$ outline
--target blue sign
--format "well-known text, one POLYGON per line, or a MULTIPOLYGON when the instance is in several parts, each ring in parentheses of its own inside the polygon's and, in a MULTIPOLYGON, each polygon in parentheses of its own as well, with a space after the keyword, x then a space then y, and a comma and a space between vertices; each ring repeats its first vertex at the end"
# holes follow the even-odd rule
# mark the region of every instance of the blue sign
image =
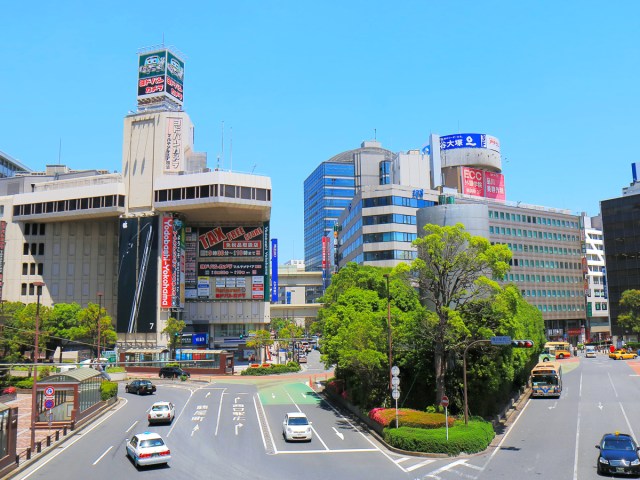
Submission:
POLYGON ((491 345, 510 345, 511 343, 511 337, 509 336, 493 336, 495 337, 491 337, 491 345))
POLYGON ((462 134, 457 134, 440 137, 440 150, 447 150, 461 148, 487 148, 487 135, 483 134, 464 133, 462 134))
POLYGON ((291 293, 292 292, 288 291, 286 293, 286 304, 291 304, 291 293))
POLYGON ((192 335, 192 345, 208 345, 208 333, 198 333, 192 335))
POLYGON ((414 189, 412 193, 412 197, 416 199, 422 199, 424 195, 424 190, 422 189, 414 189))
POLYGON ((279 290, 278 281, 278 271, 277 248, 277 239, 271 239, 271 255, 272 259, 271 274, 271 303, 277 303, 278 299, 278 288, 279 290))

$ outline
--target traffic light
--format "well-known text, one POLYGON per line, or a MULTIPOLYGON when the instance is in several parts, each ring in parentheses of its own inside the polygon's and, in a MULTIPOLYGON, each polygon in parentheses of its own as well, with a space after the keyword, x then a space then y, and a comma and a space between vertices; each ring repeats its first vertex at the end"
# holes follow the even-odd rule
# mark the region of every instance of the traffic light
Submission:
POLYGON ((240 334, 239 338, 242 339, 244 338, 244 334, 240 334))
POLYGON ((517 348, 531 348, 534 346, 534 342, 531 340, 513 340, 511 343, 512 347, 517 348))

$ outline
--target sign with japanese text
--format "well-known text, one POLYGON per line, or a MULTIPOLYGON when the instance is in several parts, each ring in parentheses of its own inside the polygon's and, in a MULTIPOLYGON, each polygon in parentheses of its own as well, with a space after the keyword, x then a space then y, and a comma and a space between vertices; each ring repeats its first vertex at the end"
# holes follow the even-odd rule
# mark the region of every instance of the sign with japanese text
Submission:
POLYGON ((500 144, 498 138, 485 134, 468 133, 440 136, 440 151, 462 148, 479 148, 490 149, 500 153, 500 144))
POLYGON ((462 185, 462 193, 480 197, 484 197, 484 173, 482 170, 468 167, 461 167, 462 185))
POLYGON ((183 140, 183 119, 180 117, 166 117, 166 133, 165 142, 166 146, 165 150, 164 169, 165 172, 178 172, 183 171, 183 159, 184 155, 183 140))
POLYGON ((503 201, 505 201, 506 197, 504 175, 500 173, 486 171, 484 172, 485 180, 485 197, 503 201))
POLYGON ((278 247, 278 242, 275 238, 271 240, 271 303, 277 303, 278 299, 278 259, 277 255, 278 247))
POLYGON ((146 52, 139 55, 138 77, 138 103, 142 105, 153 103, 160 103, 164 100, 170 100, 170 102, 182 106, 184 98, 183 86, 184 78, 184 62, 172 52, 166 49, 162 49, 156 51, 146 52))
POLYGON ((173 272, 174 266, 174 261, 173 216, 167 215, 163 215, 161 222, 161 285, 160 304, 161 308, 171 308, 173 304, 174 288, 174 276, 173 272))

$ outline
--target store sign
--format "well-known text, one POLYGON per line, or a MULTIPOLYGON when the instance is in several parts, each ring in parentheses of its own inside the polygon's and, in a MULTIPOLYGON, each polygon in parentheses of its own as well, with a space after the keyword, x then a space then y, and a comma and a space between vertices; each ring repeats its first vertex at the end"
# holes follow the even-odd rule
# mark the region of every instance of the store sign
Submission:
POLYGON ((143 105, 146 104, 160 103, 164 100, 169 100, 173 103, 182 106, 184 98, 183 84, 184 80, 184 62, 173 53, 166 49, 143 53, 139 55, 138 80, 138 103, 143 105))
POLYGON ((165 172, 179 172, 183 171, 184 152, 183 143, 183 119, 180 117, 166 117, 166 133, 165 142, 166 146, 165 150, 164 169, 165 172))
POLYGON ((440 139, 440 150, 442 151, 463 148, 478 148, 489 149, 500 153, 500 143, 498 139, 490 135, 471 133, 462 133, 453 135, 441 136, 440 139))
POLYGON ((271 303, 277 303, 278 299, 278 259, 277 255, 278 247, 278 242, 275 238, 271 240, 271 303))
POLYGON ((174 264, 174 259, 173 216, 162 216, 161 239, 161 287, 160 304, 161 308, 171 308, 173 305, 174 283, 174 276, 173 272, 174 264))
POLYGON ((489 198, 502 201, 506 200, 506 196, 504 176, 500 173, 485 171, 485 170, 468 167, 461 167, 460 171, 461 175, 461 179, 462 193, 478 197, 489 198))

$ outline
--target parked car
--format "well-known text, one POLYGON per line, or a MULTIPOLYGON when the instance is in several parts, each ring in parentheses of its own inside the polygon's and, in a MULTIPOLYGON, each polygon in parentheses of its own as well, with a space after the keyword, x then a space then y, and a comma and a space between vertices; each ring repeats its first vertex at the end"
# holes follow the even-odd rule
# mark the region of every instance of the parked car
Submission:
POLYGON ((616 350, 613 352, 609 354, 609 358, 616 360, 630 359, 634 359, 637 358, 637 353, 633 352, 628 352, 624 349, 619 349, 621 350, 616 350))
POLYGON ((139 395, 142 394, 152 394, 156 392, 156 387, 151 381, 147 380, 135 380, 130 383, 126 384, 125 389, 126 393, 134 393, 139 395))
POLYGON ((638 454, 639 447, 630 435, 615 432, 604 435, 599 443, 595 446, 599 451, 597 462, 597 473, 600 475, 619 474, 636 475, 640 475, 640 458, 638 454))
POLYGON ((312 431, 311 424, 304 413, 297 412, 286 413, 283 423, 283 436, 285 441, 298 440, 303 440, 312 441, 312 431))
POLYGON ((126 441, 126 453, 132 460, 136 467, 158 464, 167 464, 171 459, 171 452, 159 434, 150 432, 144 432, 133 436, 132 438, 126 441))
POLYGON ((157 423, 171 423, 175 417, 175 407, 173 403, 164 401, 156 402, 151 406, 148 415, 148 424, 157 423))
POLYGON ((184 375, 185 376, 190 377, 190 373, 185 371, 179 367, 162 367, 159 372, 159 377, 163 378, 176 378, 180 377, 184 375))

